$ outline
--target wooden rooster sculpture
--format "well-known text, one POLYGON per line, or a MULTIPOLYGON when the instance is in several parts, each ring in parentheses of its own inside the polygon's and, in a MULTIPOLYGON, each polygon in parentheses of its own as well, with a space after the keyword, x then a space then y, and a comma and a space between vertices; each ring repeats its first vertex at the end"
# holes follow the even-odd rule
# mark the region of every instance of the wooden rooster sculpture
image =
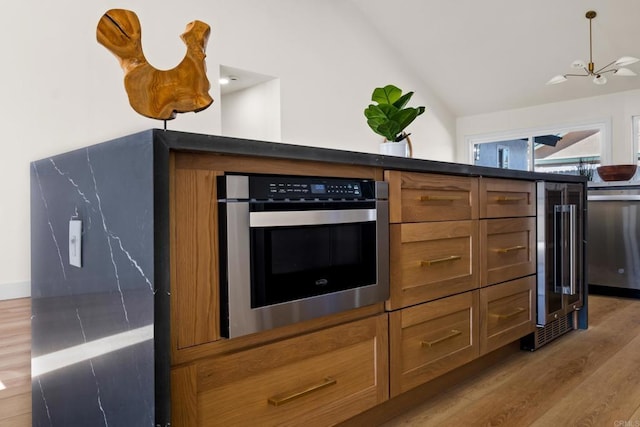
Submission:
POLYGON ((166 120, 175 118, 177 113, 196 112, 206 109, 214 101, 209 94, 210 84, 206 76, 205 51, 210 31, 209 25, 197 20, 189 23, 181 37, 187 48, 186 55, 179 65, 169 70, 158 70, 148 63, 143 52, 141 41, 141 26, 137 16, 134 12, 122 9, 113 9, 106 12, 101 18, 97 27, 97 40, 117 57, 125 74, 124 83, 130 104, 134 110, 142 115, 155 119, 166 120))

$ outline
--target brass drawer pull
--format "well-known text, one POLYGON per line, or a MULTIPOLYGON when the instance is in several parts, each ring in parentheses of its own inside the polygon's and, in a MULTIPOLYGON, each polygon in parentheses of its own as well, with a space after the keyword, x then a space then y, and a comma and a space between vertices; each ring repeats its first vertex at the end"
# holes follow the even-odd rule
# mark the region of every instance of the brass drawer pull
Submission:
POLYGON ((453 261, 462 259, 461 258, 461 256, 454 255, 446 257, 437 259, 436 259, 421 261, 420 262, 420 266, 432 266, 430 265, 441 263, 453 261))
POLYGON ((460 196, 433 196, 427 195, 429 196, 422 196, 418 199, 421 201, 454 201, 462 199, 462 197, 460 196))
POLYGON ((526 197, 503 196, 498 196, 500 197, 496 197, 496 201, 499 202, 509 202, 522 201, 526 200, 526 197))
POLYGON ((509 313, 503 314, 498 314, 492 313, 491 315, 496 317, 499 319, 508 319, 517 315, 525 311, 526 311, 526 309, 522 307, 517 307, 515 310, 509 313))
POLYGON ((501 253, 506 253, 517 250, 522 250, 527 248, 526 246, 518 245, 516 246, 512 246, 514 247, 496 249, 496 252, 501 253))
POLYGON ((437 344, 438 344, 462 334, 462 332, 458 330, 452 329, 449 334, 431 341, 421 341, 421 346, 424 347, 429 347, 429 348, 437 344))
POLYGON ((290 393, 291 394, 282 394, 272 397, 268 399, 268 403, 273 406, 280 406, 287 403, 302 397, 306 395, 333 385, 337 384, 337 380, 331 377, 326 377, 322 383, 310 386, 302 390, 290 393))

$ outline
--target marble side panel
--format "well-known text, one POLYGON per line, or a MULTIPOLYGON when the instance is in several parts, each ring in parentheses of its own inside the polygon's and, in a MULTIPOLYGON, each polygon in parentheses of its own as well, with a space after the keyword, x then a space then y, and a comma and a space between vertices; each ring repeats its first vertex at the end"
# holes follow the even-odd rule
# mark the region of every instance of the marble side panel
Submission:
POLYGON ((34 162, 31 166, 32 282, 32 348, 33 426, 155 426, 154 319, 154 185, 153 146, 149 138, 133 138, 94 146, 34 162), (72 218, 82 220, 82 268, 69 265, 69 222, 72 218))

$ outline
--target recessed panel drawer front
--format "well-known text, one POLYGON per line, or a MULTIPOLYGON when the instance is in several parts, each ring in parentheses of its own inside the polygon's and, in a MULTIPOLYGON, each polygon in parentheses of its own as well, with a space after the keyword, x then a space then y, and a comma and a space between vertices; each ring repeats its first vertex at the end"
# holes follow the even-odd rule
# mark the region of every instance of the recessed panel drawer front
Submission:
POLYGON ((426 382, 474 359, 479 354, 478 335, 478 290, 411 307, 390 313, 390 341, 391 393, 392 397, 426 382))
POLYGON ((470 290, 479 287, 479 277, 477 253, 478 237, 478 222, 470 220, 430 223, 391 224, 391 295, 389 304, 391 309, 412 305, 470 290))
POLYGON ((534 331, 535 327, 534 310, 533 311, 536 276, 530 276, 480 289, 480 305, 481 309, 480 332, 480 346, 481 354, 489 352, 518 339, 534 331))
POLYGON ((389 183, 390 219, 391 223, 409 222, 460 220, 473 219, 478 217, 477 199, 478 189, 478 178, 394 171, 385 171, 385 178, 389 183))
POLYGON ((503 179, 487 178, 480 178, 479 188, 480 208, 480 218, 493 218, 527 216, 535 216, 536 206, 536 191, 534 182, 503 179))
POLYGON ((535 218, 510 218, 502 219, 480 220, 481 256, 481 287, 529 275, 536 273, 536 265, 535 244, 536 240, 535 227, 535 218))
POLYGON ((198 364, 197 375, 198 426, 225 425, 297 425, 303 418, 306 425, 329 425, 349 418, 380 403, 388 398, 387 315, 384 314, 294 338, 215 358, 198 364))

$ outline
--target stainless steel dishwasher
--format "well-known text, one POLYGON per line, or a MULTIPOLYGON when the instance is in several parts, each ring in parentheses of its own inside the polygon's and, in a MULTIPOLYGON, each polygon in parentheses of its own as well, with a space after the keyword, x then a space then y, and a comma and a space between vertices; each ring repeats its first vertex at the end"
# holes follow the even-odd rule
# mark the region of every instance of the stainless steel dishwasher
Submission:
POLYGON ((640 297, 640 183, 612 183, 592 184, 588 190, 588 229, 587 240, 588 256, 587 260, 589 288, 590 292, 631 297, 640 297))

